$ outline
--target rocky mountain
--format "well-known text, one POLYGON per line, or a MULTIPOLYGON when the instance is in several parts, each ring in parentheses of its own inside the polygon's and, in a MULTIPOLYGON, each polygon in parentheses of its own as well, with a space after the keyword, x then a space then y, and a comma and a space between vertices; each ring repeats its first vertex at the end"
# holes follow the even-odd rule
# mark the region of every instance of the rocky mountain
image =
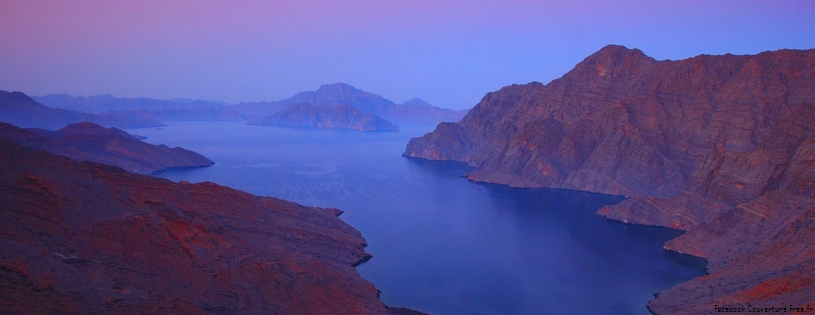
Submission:
POLYGON ((388 310, 378 298, 378 291, 373 285, 360 277, 354 267, 372 257, 363 250, 367 243, 359 232, 339 219, 340 210, 309 207, 270 197, 259 197, 211 183, 190 184, 130 173, 114 167, 91 163, 80 163, 42 151, 0 140, 0 314, 385 314, 388 310))
POLYGON ((48 129, 53 130, 71 123, 87 121, 108 127, 131 128, 140 128, 166 126, 155 120, 147 118, 122 117, 110 115, 97 115, 62 109, 56 109, 48 107, 38 103, 28 96, 20 92, 14 92, 0 91, 0 121, 10 123, 24 128, 33 127, 48 129))
POLYGON ((18 144, 32 148, 39 149, 67 157, 76 161, 88 161, 115 166, 135 173, 148 174, 170 168, 211 166, 213 162, 200 154, 178 147, 172 148, 162 145, 153 145, 141 141, 136 137, 116 128, 105 128, 92 123, 84 122, 69 125, 55 132, 42 129, 25 130, 6 123, 0 123, 0 139, 5 139, 18 144))
POLYGON ((325 105, 313 106, 308 103, 300 103, 290 106, 288 109, 280 111, 270 116, 255 120, 250 120, 247 124, 258 125, 310 128, 325 129, 338 129, 364 131, 398 131, 399 127, 371 113, 365 113, 349 105, 343 104, 337 105, 332 109, 325 105))
POLYGON ((656 61, 638 50, 609 45, 581 62, 572 71, 546 85, 537 82, 510 86, 489 94, 458 123, 441 123, 434 132, 409 141, 405 156, 464 162, 475 168, 467 177, 472 180, 505 184, 517 187, 554 187, 629 196, 623 203, 601 209, 601 214, 623 222, 664 226, 689 231, 666 244, 666 248, 708 259, 709 274, 660 293, 647 307, 656 314, 708 314, 716 306, 815 306, 815 196, 815 50, 784 50, 749 56, 701 56, 679 61, 656 61))
POLYGON ((358 89, 345 83, 323 85, 315 91, 300 92, 288 99, 272 102, 243 102, 231 107, 236 111, 247 117, 264 117, 293 105, 301 103, 308 103, 315 106, 324 105, 332 108, 341 104, 349 105, 367 113, 371 113, 389 121, 400 123, 437 123, 443 121, 459 121, 467 111, 457 111, 432 106, 423 101, 419 103, 415 101, 402 104, 397 104, 378 95, 358 89))

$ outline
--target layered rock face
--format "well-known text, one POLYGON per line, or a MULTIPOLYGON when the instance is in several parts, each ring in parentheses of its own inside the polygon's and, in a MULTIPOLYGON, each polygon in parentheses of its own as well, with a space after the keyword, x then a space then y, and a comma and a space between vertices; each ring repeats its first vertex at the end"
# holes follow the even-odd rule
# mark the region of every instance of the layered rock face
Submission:
POLYGON ((353 267, 371 257, 363 249, 366 243, 360 233, 339 219, 340 210, 307 207, 275 198, 259 197, 211 183, 189 184, 129 173, 117 168, 91 163, 82 163, 0 140, 0 313, 19 314, 384 314, 387 308, 379 301, 375 286, 360 277, 353 267))
POLYGON ((169 168, 211 166, 213 162, 200 154, 178 147, 172 148, 162 145, 154 145, 143 142, 126 132, 115 128, 105 128, 92 123, 84 122, 69 125, 55 132, 41 129, 25 130, 9 124, 0 123, 0 139, 5 139, 29 147, 44 150, 55 154, 62 155, 77 161, 88 161, 116 166, 129 171, 144 174, 151 174, 169 168))
POLYGON ((710 313, 715 305, 815 305, 815 255, 811 244, 815 244, 815 157, 815 50, 766 52, 753 56, 701 56, 679 61, 657 61, 638 51, 610 45, 584 60, 566 75, 546 85, 538 83, 510 86, 489 94, 458 124, 441 123, 433 133, 411 140, 404 155, 431 159, 464 161, 475 168, 469 179, 521 187, 549 187, 591 191, 631 197, 622 203, 602 209, 599 213, 626 222, 665 226, 690 231, 665 245, 671 249, 709 259, 709 275, 680 285, 660 294, 648 307, 656 313, 710 313))
POLYGON ((84 122, 91 122, 108 127, 131 128, 140 128, 166 126, 158 121, 149 118, 133 117, 122 117, 110 115, 97 115, 63 109, 56 109, 48 107, 38 103, 28 96, 21 92, 12 92, 0 91, 0 122, 7 122, 24 128, 33 127, 53 130, 71 123, 84 122))
POLYGON ((290 106, 288 109, 280 111, 270 116, 255 120, 250 120, 247 124, 256 125, 262 125, 292 127, 314 128, 323 129, 338 129, 364 131, 398 131, 399 127, 371 113, 365 113, 347 104, 341 104, 336 106, 332 109, 325 105, 317 106, 313 106, 307 103, 301 103, 290 106))

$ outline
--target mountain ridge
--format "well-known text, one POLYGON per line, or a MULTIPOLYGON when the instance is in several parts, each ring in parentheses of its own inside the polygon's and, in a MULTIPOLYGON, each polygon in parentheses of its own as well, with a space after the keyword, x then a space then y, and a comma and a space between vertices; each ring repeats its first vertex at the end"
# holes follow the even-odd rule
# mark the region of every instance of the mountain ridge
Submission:
POLYGON ((37 102, 27 95, 21 92, 16 92, 0 91, 0 121, 6 122, 26 128, 31 127, 41 128, 53 130, 71 123, 87 121, 108 127, 133 128, 161 127, 166 126, 158 121, 148 118, 123 117, 108 115, 97 115, 63 109, 56 109, 45 106, 37 102))
POLYGON ((788 278, 814 268, 815 259, 806 248, 815 241, 812 225, 801 219, 815 212, 814 168, 803 167, 812 160, 815 121, 815 50, 784 50, 753 55, 698 56, 679 61, 657 61, 638 50, 610 45, 584 59, 565 75, 545 85, 537 82, 509 86, 488 94, 458 123, 440 123, 434 132, 409 141, 404 156, 464 162, 476 168, 467 175, 470 180, 504 184, 516 187, 546 187, 581 190, 627 196, 627 200, 598 212, 607 217, 629 223, 664 226, 689 231, 666 244, 666 248, 708 259, 710 275, 681 284, 662 293, 648 305, 652 313, 708 314, 714 305, 739 305, 750 292, 759 291, 764 302, 802 305, 815 302, 815 280, 807 277, 788 291, 771 289, 790 284, 788 278), (750 253, 766 253, 780 246, 782 255, 799 258, 775 260, 750 253), (704 288, 717 287, 712 294, 704 288), (784 239, 787 245, 773 241, 784 239))
POLYGON ((254 120, 272 115, 293 105, 306 102, 314 106, 326 105, 331 108, 341 104, 350 105, 364 112, 371 113, 389 121, 407 123, 432 124, 442 121, 459 121, 468 110, 454 110, 433 106, 417 98, 408 101, 403 104, 397 104, 379 95, 359 89, 345 83, 322 84, 317 90, 299 92, 288 98, 276 101, 242 102, 232 105, 228 105, 220 102, 182 99, 178 100, 160 100, 144 98, 116 98, 109 94, 85 97, 60 94, 51 94, 34 98, 43 104, 55 108, 76 110, 116 117, 122 117, 134 119, 149 119, 163 121, 208 120, 254 120))

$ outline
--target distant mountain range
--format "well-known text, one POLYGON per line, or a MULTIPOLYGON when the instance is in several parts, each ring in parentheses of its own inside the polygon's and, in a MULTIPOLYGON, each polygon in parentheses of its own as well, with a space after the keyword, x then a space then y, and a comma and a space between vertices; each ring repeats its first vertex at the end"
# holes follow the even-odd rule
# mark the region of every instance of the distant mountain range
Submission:
POLYGON ((107 127, 115 126, 121 128, 140 128, 166 126, 162 123, 149 117, 121 116, 102 114, 98 115, 63 109, 56 109, 44 106, 22 92, 14 92, 0 91, 0 121, 9 123, 23 128, 34 127, 54 130, 71 123, 82 122, 92 122, 107 127))
POLYGON ((45 105, 56 108, 74 110, 111 116, 164 121, 191 120, 255 120, 272 115, 295 104, 306 103, 316 106, 324 105, 331 108, 341 104, 349 105, 366 113, 371 113, 391 122, 406 123, 433 124, 446 121, 453 122, 459 121, 467 112, 467 110, 452 110, 433 106, 419 99, 414 99, 402 104, 397 104, 379 95, 363 91, 345 83, 325 84, 315 91, 300 92, 289 98, 277 101, 257 102, 243 102, 233 105, 210 101, 176 100, 158 100, 142 98, 116 98, 110 95, 105 95, 86 97, 61 94, 53 94, 34 98, 45 105))
POLYGON ((109 94, 85 97, 86 96, 72 96, 65 94, 50 94, 43 96, 31 96, 36 101, 50 107, 84 112, 94 114, 101 114, 110 111, 127 111, 142 110, 153 111, 176 110, 197 110, 221 108, 229 104, 220 102, 185 99, 160 100, 144 98, 117 98, 109 94))

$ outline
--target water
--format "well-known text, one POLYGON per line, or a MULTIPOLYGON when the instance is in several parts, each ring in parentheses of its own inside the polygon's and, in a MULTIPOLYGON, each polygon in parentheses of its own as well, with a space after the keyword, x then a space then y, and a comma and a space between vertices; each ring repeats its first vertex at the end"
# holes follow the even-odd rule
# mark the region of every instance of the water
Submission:
POLYGON ((308 205, 339 208, 347 212, 340 217, 363 233, 369 244, 368 250, 375 258, 358 267, 360 274, 382 291, 381 299, 388 305, 408 307, 438 315, 455 314, 649 314, 645 306, 654 293, 705 273, 703 261, 662 250, 663 242, 679 234, 669 229, 627 225, 605 219, 595 213, 600 207, 622 201, 619 197, 571 191, 546 189, 513 189, 498 185, 472 183, 459 175, 470 169, 461 163, 428 161, 401 157, 408 139, 432 130, 433 126, 401 126, 401 132, 367 133, 349 131, 301 130, 246 125, 239 122, 176 122, 162 129, 139 129, 130 131, 148 137, 147 142, 187 148, 205 155, 217 164, 207 168, 166 171, 157 175, 173 180, 210 181, 260 195, 275 196, 308 205))

